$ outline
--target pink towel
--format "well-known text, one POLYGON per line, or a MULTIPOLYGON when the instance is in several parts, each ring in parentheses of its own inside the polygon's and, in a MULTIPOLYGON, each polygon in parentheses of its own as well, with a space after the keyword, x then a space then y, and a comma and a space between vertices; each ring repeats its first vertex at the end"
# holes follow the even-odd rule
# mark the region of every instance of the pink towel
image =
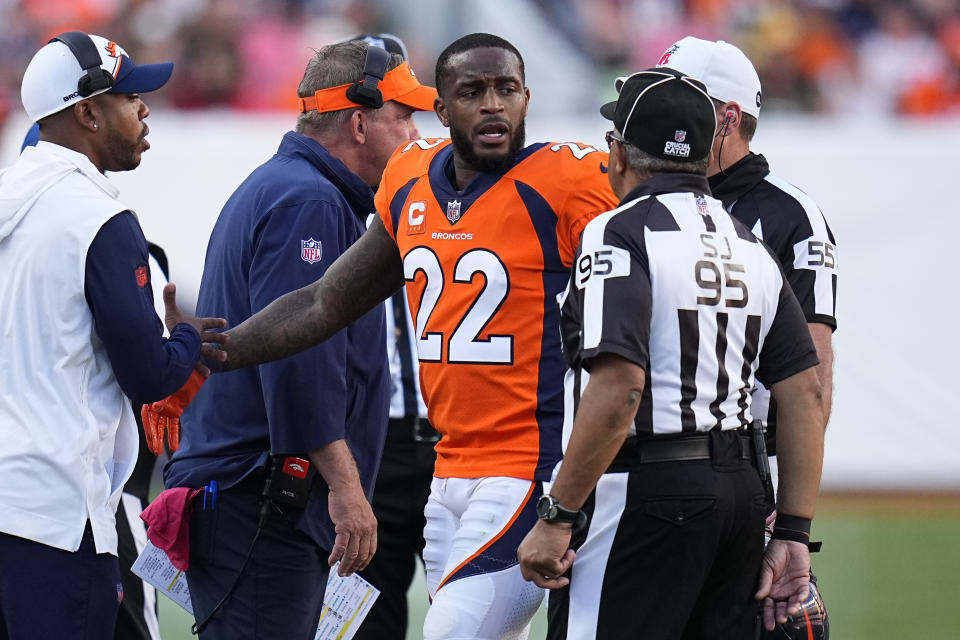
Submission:
POLYGON ((177 487, 162 491, 152 503, 139 516, 148 525, 147 537, 158 548, 165 551, 172 565, 179 570, 186 571, 189 566, 189 526, 193 500, 202 490, 183 487, 177 487))

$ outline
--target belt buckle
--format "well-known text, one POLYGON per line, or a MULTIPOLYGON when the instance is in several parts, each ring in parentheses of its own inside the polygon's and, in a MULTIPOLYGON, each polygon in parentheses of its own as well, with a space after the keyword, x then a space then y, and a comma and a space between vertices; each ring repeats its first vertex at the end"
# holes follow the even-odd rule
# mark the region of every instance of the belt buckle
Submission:
POLYGON ((440 440, 440 434, 432 426, 428 421, 417 416, 412 418, 412 431, 414 442, 435 443, 440 440))

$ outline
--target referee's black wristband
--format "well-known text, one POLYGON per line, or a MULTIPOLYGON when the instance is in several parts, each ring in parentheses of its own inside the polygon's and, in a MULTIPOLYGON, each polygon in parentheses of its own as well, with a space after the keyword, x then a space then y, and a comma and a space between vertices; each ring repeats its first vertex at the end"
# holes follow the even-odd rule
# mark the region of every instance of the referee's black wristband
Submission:
POLYGON ((778 513, 775 524, 772 539, 793 541, 808 545, 810 540, 810 534, 812 519, 778 513))

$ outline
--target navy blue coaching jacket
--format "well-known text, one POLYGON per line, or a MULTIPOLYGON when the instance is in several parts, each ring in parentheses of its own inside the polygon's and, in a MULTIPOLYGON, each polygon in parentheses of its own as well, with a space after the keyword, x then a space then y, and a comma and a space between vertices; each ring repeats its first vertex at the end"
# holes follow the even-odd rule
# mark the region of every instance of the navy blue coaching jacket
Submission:
MULTIPOLYGON (((373 488, 388 423, 389 379, 385 343, 384 312, 382 304, 319 346, 275 362, 212 376, 182 417, 181 445, 163 472, 166 486, 201 487, 214 478, 223 489, 234 485, 254 469, 265 464, 267 453, 304 453, 344 437, 355 459, 368 499, 373 488)), ((197 307, 198 315, 226 317, 230 326, 238 325, 283 294, 314 282, 365 231, 364 219, 374 208, 372 189, 314 140, 293 132, 286 133, 275 156, 252 172, 226 203, 210 236, 197 307)), ((319 476, 299 526, 325 550, 331 550, 335 534, 327 509, 327 490, 319 476)))

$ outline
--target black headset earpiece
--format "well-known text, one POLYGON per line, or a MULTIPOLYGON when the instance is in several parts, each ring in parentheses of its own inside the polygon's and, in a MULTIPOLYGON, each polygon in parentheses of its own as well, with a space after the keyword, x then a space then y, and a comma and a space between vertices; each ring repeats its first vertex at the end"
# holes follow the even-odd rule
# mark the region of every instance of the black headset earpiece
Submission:
POLYGON ((368 47, 364 63, 363 80, 356 82, 347 89, 346 94, 347 98, 356 103, 369 108, 379 108, 383 106, 383 97, 381 92, 378 88, 378 84, 385 76, 391 56, 387 51, 379 47, 372 45, 368 47))
POLYGON ((93 41, 88 35, 80 31, 70 31, 59 34, 48 42, 60 42, 66 45, 74 55, 84 72, 78 83, 77 91, 81 97, 87 97, 98 91, 112 87, 114 83, 114 79, 112 75, 101 67, 102 58, 93 41))

